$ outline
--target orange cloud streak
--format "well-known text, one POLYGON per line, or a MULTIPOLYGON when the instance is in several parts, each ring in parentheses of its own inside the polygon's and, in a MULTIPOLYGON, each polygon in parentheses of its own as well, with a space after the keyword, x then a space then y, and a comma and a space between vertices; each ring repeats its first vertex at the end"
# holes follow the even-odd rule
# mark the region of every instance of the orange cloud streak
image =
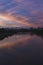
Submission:
POLYGON ((0 18, 1 18, 7 21, 13 21, 12 24, 14 22, 22 24, 28 27, 36 27, 36 25, 28 22, 29 21, 32 19, 24 16, 18 15, 5 15, 7 14, 4 15, 0 14, 0 18))

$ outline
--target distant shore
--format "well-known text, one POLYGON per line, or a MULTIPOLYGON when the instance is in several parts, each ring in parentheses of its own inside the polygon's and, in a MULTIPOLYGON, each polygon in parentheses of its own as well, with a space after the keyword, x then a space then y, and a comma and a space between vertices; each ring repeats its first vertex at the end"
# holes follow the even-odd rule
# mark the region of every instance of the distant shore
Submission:
POLYGON ((24 28, 19 28, 21 29, 17 28, 0 28, 0 34, 3 33, 15 33, 13 34, 20 33, 24 33, 29 32, 42 34, 43 32, 43 28, 28 28, 30 29, 24 28))
POLYGON ((22 29, 10 28, 0 28, 0 40, 4 39, 6 37, 11 36, 15 34, 28 34, 35 35, 43 37, 43 28, 31 28, 27 29, 21 28, 22 29))

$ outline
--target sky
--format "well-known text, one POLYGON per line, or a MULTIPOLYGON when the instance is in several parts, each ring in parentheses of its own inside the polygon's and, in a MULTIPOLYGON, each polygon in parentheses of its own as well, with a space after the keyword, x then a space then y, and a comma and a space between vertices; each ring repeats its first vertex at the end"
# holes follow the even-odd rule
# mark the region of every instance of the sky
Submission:
POLYGON ((0 0, 0 27, 43 27, 43 0, 0 0))

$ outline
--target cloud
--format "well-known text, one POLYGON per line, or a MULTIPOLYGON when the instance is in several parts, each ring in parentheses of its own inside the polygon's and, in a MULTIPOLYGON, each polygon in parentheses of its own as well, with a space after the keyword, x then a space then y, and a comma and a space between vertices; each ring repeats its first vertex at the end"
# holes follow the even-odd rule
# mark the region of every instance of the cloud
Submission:
POLYGON ((13 19, 11 21, 16 21, 18 25, 18 23, 22 25, 25 25, 25 26, 33 26, 33 27, 36 27, 36 24, 37 24, 37 26, 41 26, 42 27, 43 26, 43 16, 42 13, 43 13, 43 0, 0 0, 0 16, 1 14, 6 14, 3 17, 5 17, 6 18, 7 17, 7 18, 13 19), (31 18, 30 20, 29 18, 31 18), (30 25, 30 24, 32 24, 30 25), (8 16, 9 15, 9 16, 8 16), (40 17, 39 16, 40 16, 40 17), (27 19, 28 18, 28 19, 27 19), (41 26, 42 25, 42 26, 41 26))
MULTIPOLYGON (((15 27, 15 26, 19 26, 22 27, 23 26, 23 27, 26 26, 26 27, 37 27, 36 25, 29 22, 32 19, 30 17, 22 16, 21 15, 6 15, 6 14, 4 14, 3 15, 2 14, 0 16, 2 18, 3 21, 6 21, 4 22, 9 27, 9 26, 15 27), (6 23, 5 22, 6 22, 6 23)), ((5 25, 4 25, 5 26, 5 25)))

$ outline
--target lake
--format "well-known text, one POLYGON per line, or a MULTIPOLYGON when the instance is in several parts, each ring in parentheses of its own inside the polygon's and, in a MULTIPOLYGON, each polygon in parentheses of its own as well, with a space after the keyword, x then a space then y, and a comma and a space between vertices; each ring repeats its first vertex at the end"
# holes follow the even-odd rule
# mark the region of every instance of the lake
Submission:
POLYGON ((36 35, 24 34, 18 34, 11 36, 7 37, 2 40, 0 40, 0 65, 40 65, 38 64, 43 65, 43 37, 41 36, 36 35))

